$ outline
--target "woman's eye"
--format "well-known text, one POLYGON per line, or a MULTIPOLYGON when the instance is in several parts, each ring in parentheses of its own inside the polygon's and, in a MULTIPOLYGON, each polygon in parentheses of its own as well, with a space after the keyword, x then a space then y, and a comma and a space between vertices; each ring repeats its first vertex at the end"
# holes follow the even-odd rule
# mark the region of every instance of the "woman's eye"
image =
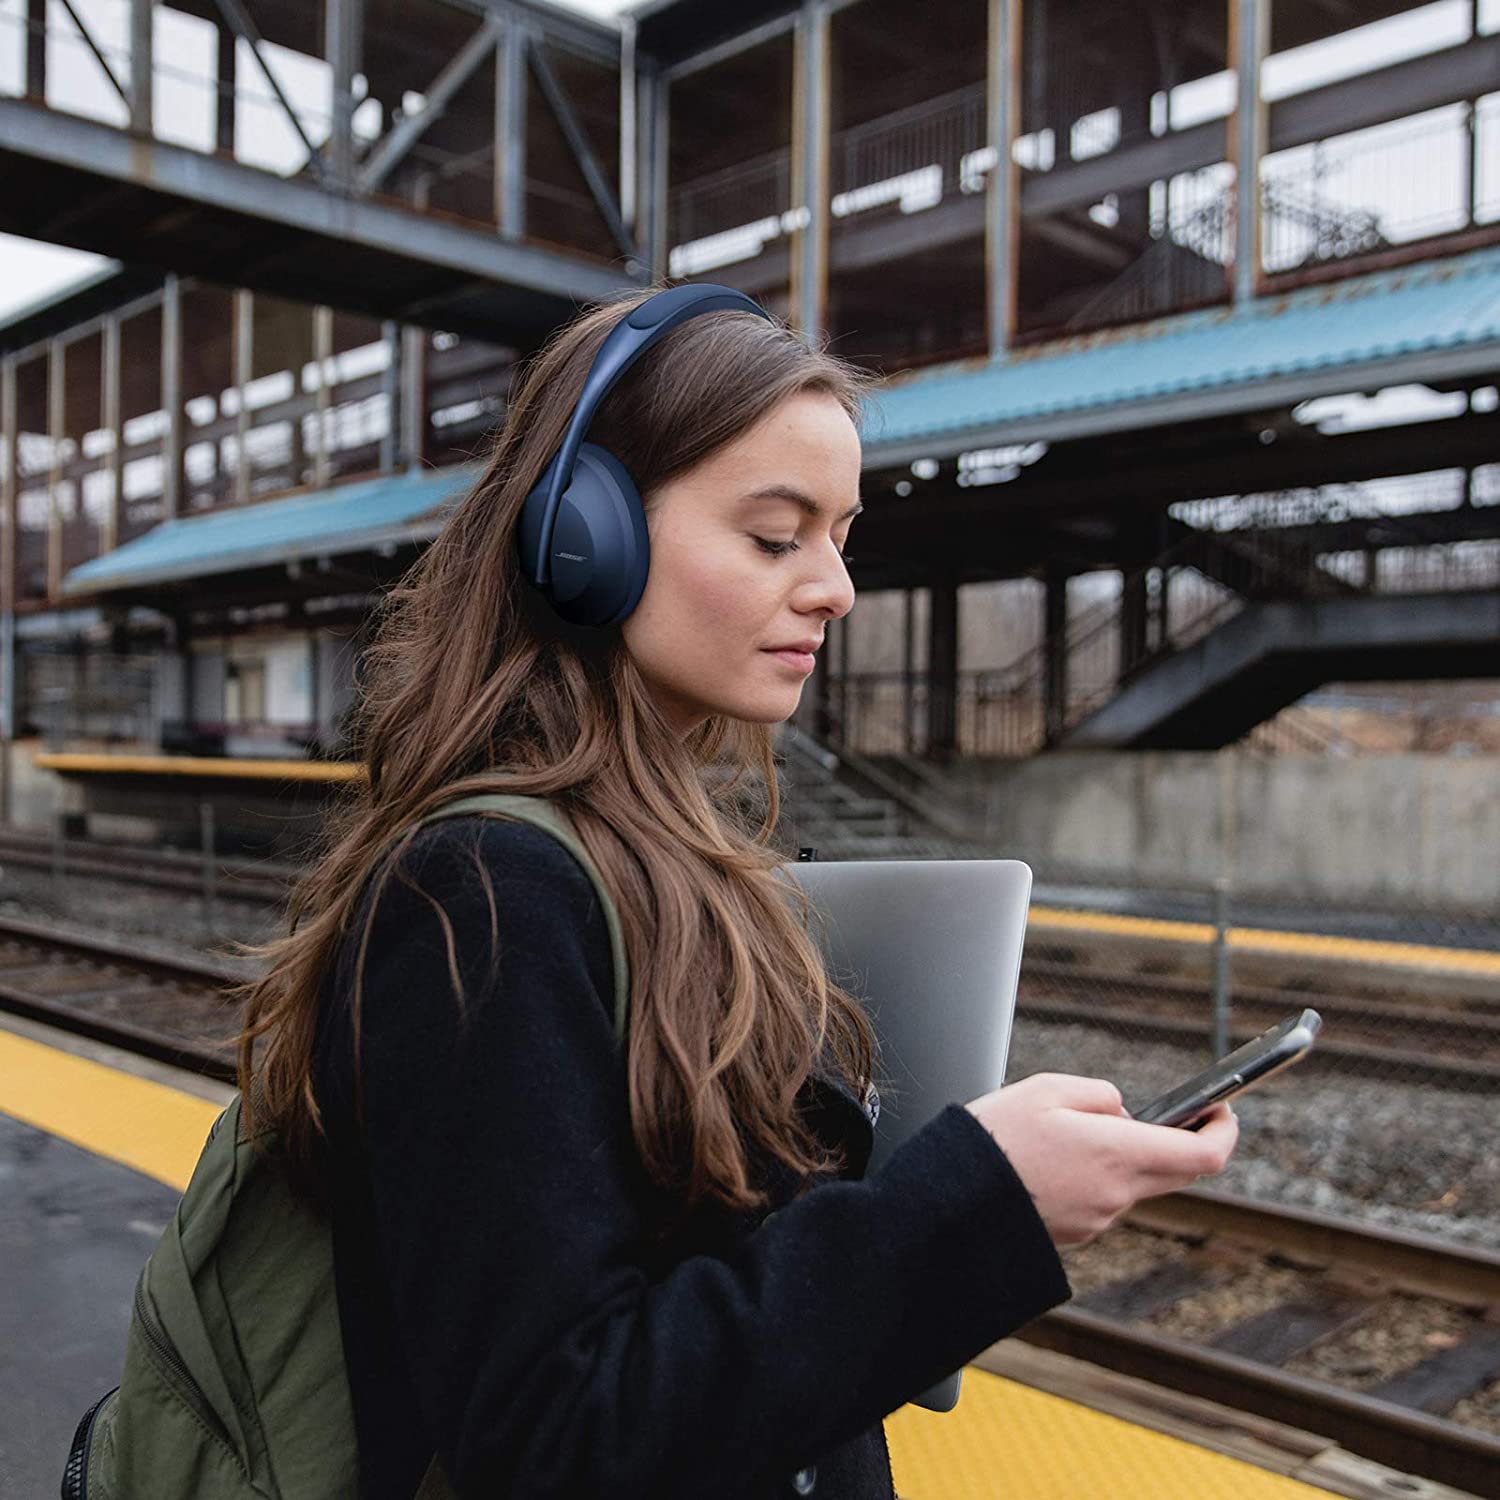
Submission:
MULTIPOLYGON (((799 549, 800 543, 794 541, 778 542, 758 537, 752 538, 762 550, 774 556, 782 556, 799 549)), ((854 555, 847 552, 840 552, 841 559, 846 566, 854 560, 854 555)))

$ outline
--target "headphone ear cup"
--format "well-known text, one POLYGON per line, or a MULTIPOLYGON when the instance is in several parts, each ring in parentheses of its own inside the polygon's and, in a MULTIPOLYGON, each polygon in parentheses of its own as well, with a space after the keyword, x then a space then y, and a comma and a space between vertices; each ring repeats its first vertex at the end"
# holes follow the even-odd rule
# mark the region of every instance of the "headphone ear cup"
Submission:
POLYGON ((649 537, 642 500, 627 470, 606 448, 586 442, 580 448, 571 481, 559 504, 549 557, 551 582, 546 594, 557 613, 569 623, 605 627, 620 623, 632 612, 643 593, 649 569, 649 537))

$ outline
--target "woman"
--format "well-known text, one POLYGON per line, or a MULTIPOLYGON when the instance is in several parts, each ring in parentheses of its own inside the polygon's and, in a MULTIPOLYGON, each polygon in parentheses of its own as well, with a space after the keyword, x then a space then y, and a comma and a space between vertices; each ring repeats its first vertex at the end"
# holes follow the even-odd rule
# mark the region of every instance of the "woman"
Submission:
POLYGON ((362 686, 359 743, 370 779, 332 827, 327 851, 294 899, 293 929, 254 998, 240 1060, 248 1086, 251 1042, 259 1038, 257 1110, 275 1127, 304 1188, 332 1213, 338 1300, 366 1500, 410 1500, 434 1453, 459 1496, 892 1496, 882 1417, 1069 1293, 1055 1247, 1091 1238, 1136 1200, 1223 1169, 1236 1127, 1223 1110, 1197 1135, 1133 1123, 1109 1083, 1044 1075, 944 1111, 867 1181, 876 1075, 872 1030, 855 1001, 831 982, 775 868, 788 856, 768 842, 779 809, 769 727, 796 710, 807 665, 776 648, 814 646, 854 602, 844 551, 858 506, 860 375, 770 320, 723 310, 683 322, 638 359, 606 399, 587 435, 621 460, 644 497, 651 563, 643 596, 618 628, 567 626, 519 571, 516 536, 521 507, 559 443, 602 340, 649 292, 589 311, 560 332, 524 372, 482 478, 384 608, 362 686), (609 939, 589 878, 559 842, 526 823, 461 816, 411 829, 440 802, 476 791, 536 794, 566 810, 620 910, 631 972, 628 1041, 615 1049, 609 939), (763 821, 743 810, 738 782, 757 775, 764 787, 763 821))

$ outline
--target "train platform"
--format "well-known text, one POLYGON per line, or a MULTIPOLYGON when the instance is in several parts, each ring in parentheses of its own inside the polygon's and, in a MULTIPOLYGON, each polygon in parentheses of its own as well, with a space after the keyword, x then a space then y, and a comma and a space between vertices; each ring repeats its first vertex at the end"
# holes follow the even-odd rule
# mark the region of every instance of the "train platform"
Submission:
MULTIPOLYGON (((0 1017, 0 1173, 10 1182, 0 1210, 9 1295, 0 1301, 0 1342, 13 1356, 0 1365, 0 1492, 20 1500, 54 1495, 72 1426, 90 1401, 116 1383, 130 1300, 139 1269, 186 1184, 203 1138, 231 1093, 227 1086, 17 1017, 0 1017)), ((891 1415, 887 1424, 899 1494, 906 1500, 983 1500, 1002 1495, 1038 1500, 1306 1500, 1319 1495, 1457 1497, 1459 1492, 1362 1462, 1328 1442, 1009 1340, 968 1368, 959 1407, 944 1415, 909 1406, 891 1415)))

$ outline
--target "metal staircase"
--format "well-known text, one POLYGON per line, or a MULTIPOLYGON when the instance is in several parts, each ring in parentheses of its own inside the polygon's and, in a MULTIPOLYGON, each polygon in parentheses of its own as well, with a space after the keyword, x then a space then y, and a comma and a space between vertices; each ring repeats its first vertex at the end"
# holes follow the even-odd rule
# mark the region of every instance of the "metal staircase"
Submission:
POLYGON ((931 777, 923 778, 920 791, 893 772, 851 751, 835 751, 788 722, 777 727, 777 746, 783 803, 778 833, 792 846, 816 848, 819 858, 876 858, 972 857, 982 852, 971 834, 962 811, 943 799, 931 777))

